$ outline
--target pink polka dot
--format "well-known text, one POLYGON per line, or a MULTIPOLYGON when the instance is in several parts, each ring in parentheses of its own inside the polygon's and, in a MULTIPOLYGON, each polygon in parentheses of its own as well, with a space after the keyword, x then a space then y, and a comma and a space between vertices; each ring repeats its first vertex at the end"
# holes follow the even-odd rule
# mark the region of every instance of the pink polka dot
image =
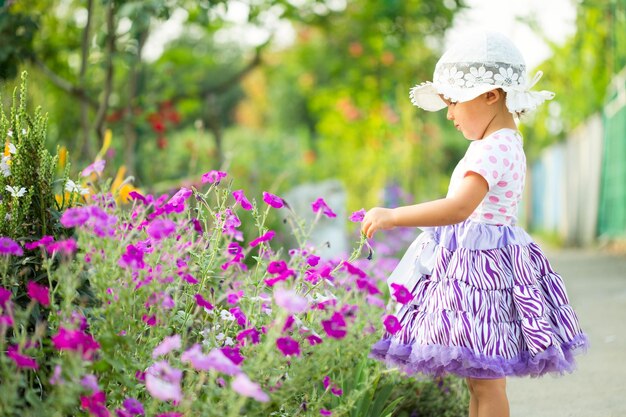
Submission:
POLYGON ((477 164, 481 164, 482 163, 482 159, 481 158, 477 158, 479 159, 476 159, 475 163, 477 164))
POLYGON ((503 214, 505 214, 507 210, 505 209, 507 208, 501 207, 498 211, 503 214))
POLYGON ((500 150, 504 151, 508 151, 509 148, 506 145, 502 144, 500 145, 499 146, 500 150))
POLYGON ((515 158, 518 162, 520 158, 520 156, 521 155, 517 154, 516 153, 515 158))
POLYGON ((505 181, 500 181, 496 184, 500 187, 505 187, 509 184, 505 181))
POLYGON ((497 171, 494 170, 492 173, 494 179, 497 179, 499 175, 497 171))
POLYGON ((503 162, 504 162, 504 165, 508 167, 510 163, 510 162, 506 157, 503 162))
POLYGON ((483 147, 487 150, 491 150, 493 147, 490 145, 486 145, 483 147))
POLYGON ((510 216, 506 216, 506 221, 509 222, 511 221, 512 217, 510 216))
POLYGON ((489 159, 490 162, 495 164, 497 162, 497 158, 494 156, 490 156, 489 159))
POLYGON ((514 180, 518 180, 519 179, 519 175, 518 173, 514 173, 513 178, 514 180))
POLYGON ((490 220, 493 219, 494 215, 491 213, 484 213, 484 215, 483 215, 485 218, 490 220))
POLYGON ((496 134, 497 135, 492 136, 496 139, 499 139, 500 137, 500 136, 496 134))
POLYGON ((496 196, 489 196, 489 201, 493 203, 495 203, 499 202, 499 198, 496 196))
POLYGON ((505 195, 507 198, 511 198, 513 196, 513 192, 511 191, 507 191, 505 194, 505 195))
POLYGON ((487 175, 487 172, 483 169, 482 169, 478 172, 484 177, 488 176, 487 175))

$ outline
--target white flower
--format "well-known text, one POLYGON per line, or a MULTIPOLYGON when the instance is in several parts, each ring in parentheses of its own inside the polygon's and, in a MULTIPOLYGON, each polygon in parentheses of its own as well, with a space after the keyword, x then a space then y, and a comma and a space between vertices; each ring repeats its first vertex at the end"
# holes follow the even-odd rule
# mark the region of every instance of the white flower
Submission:
POLYGON ((217 341, 221 341, 226 337, 224 333, 219 333, 219 334, 215 336, 215 337, 217 341))
POLYGON ((235 318, 233 314, 226 310, 222 310, 220 313, 220 316, 222 320, 232 321, 236 319, 235 318))
POLYGON ((13 137, 13 133, 12 130, 9 130, 7 133, 7 134, 9 137, 13 137))
POLYGON ((487 71, 483 65, 479 68, 471 67, 470 69, 470 73, 466 73, 464 77, 466 81, 466 87, 472 87, 478 84, 493 84, 493 71, 487 71))
POLYGON ((500 85, 509 86, 513 84, 517 84, 517 79, 519 78, 519 74, 514 72, 512 67, 507 68, 499 67, 499 74, 495 74, 494 76, 496 84, 500 85))
POLYGON ((2 176, 7 177, 11 175, 11 171, 9 163, 10 161, 10 157, 4 156, 2 156, 0 163, 0 172, 4 175, 2 176))
POLYGON ((456 86, 461 87, 465 85, 465 81, 462 76, 464 75, 462 71, 457 71, 456 67, 452 67, 450 68, 445 68, 439 78, 440 83, 448 84, 452 86, 456 86))
POLYGON ((78 193, 82 195, 84 195, 89 194, 89 190, 88 188, 84 188, 80 186, 73 181, 68 179, 65 186, 65 190, 68 192, 73 193, 78 193))
POLYGON ((232 338, 231 337, 227 337, 224 342, 224 345, 229 346, 234 346, 235 343, 234 342, 232 338))
POLYGON ((10 142, 8 144, 8 149, 10 154, 16 154, 17 151, 15 145, 10 142))
POLYGON ((18 198, 23 196, 26 192, 27 191, 26 188, 22 187, 21 187, 18 189, 15 188, 9 185, 8 185, 4 188, 11 193, 12 197, 18 198))

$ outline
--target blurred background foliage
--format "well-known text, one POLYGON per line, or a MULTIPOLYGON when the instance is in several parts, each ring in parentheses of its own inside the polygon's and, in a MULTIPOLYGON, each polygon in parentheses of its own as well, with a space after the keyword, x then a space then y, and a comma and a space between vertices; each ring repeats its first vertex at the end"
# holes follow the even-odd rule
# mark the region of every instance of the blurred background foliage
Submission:
MULTIPOLYGON (((464 6, 462 0, 389 0, 372 2, 363 0, 264 0, 236 1, 214 0, 0 0, 0 76, 3 101, 10 97, 21 69, 29 71, 31 102, 42 105, 49 115, 48 146, 67 148, 74 167, 82 167, 94 160, 109 128, 113 132, 113 142, 106 154, 110 176, 122 165, 135 179, 135 184, 148 192, 167 191, 211 169, 227 169, 239 186, 254 194, 265 190, 280 193, 300 183, 338 177, 348 189, 348 210, 380 204, 382 187, 397 184, 419 200, 444 195, 448 176, 467 145, 446 121, 444 112, 432 114, 416 110, 408 100, 408 89, 416 83, 431 78, 433 67, 442 50, 444 33, 464 6), (154 54, 154 44, 164 51, 154 54)), ((541 88, 558 92, 556 101, 526 119, 523 130, 534 139, 528 142, 530 158, 601 108, 612 75, 626 65, 626 17, 621 0, 578 0, 576 30, 570 39, 552 46, 554 55, 540 66, 545 73, 541 88)))

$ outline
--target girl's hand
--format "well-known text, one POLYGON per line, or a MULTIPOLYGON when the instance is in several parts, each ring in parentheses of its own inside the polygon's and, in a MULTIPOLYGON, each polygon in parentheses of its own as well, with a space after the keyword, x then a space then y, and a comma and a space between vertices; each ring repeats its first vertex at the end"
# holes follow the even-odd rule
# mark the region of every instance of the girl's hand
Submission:
POLYGON ((395 227, 393 220, 393 209, 376 207, 369 210, 365 215, 362 222, 361 232, 368 238, 372 238, 375 232, 379 230, 387 230, 395 227))

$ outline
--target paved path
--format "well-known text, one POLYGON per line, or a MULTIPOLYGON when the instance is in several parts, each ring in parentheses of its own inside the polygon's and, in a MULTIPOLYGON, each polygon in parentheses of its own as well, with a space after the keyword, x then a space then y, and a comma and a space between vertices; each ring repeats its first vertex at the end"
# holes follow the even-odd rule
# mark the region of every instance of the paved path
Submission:
POLYGON ((563 276, 571 303, 577 312, 582 327, 590 339, 590 348, 587 354, 578 356, 578 368, 574 373, 559 377, 548 376, 539 379, 525 378, 508 378, 508 392, 511 408, 511 417, 626 417, 626 256, 613 256, 596 252, 582 251, 546 252, 555 270, 563 276))

